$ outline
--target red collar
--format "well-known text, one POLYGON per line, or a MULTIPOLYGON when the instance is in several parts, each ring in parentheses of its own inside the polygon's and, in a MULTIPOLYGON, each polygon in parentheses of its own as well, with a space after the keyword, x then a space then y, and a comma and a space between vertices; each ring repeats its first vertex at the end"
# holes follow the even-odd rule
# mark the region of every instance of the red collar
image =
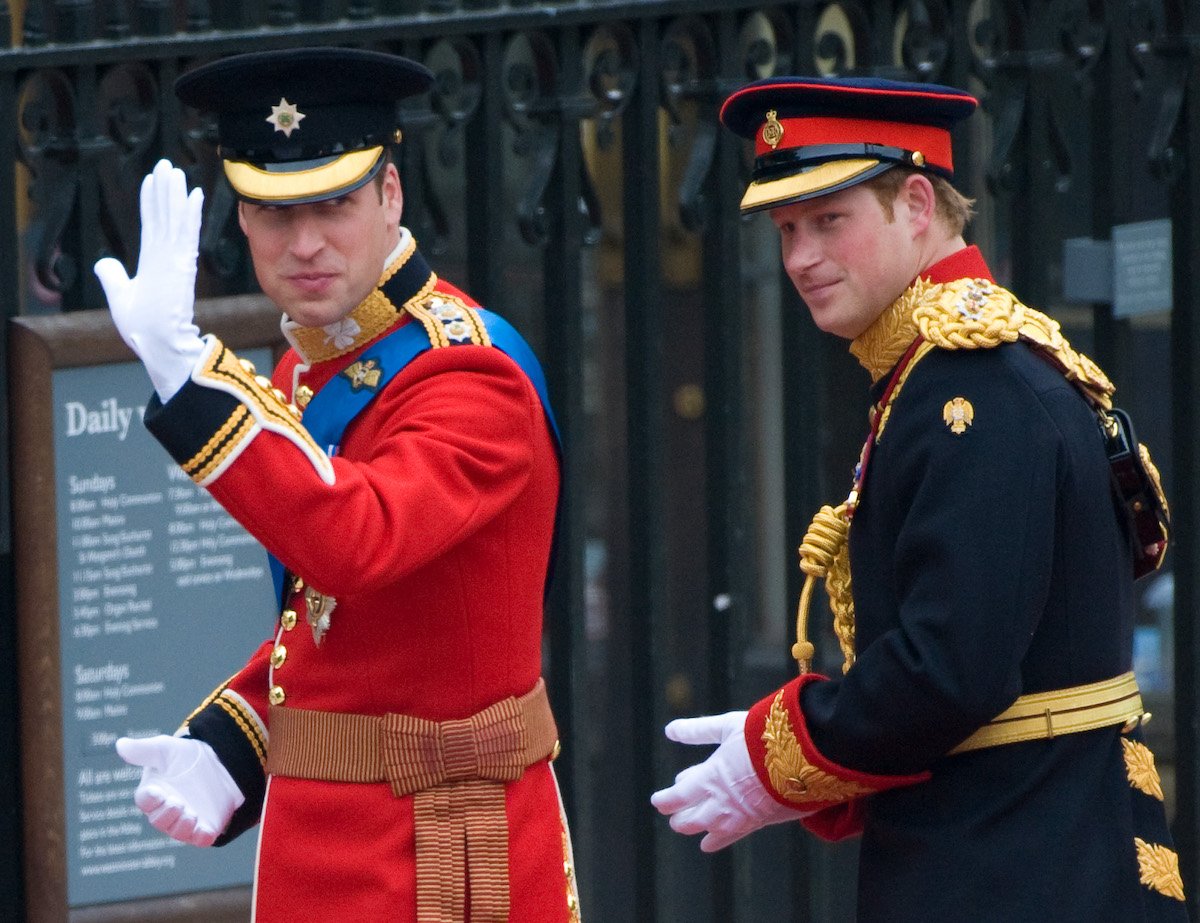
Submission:
POLYGON ((970 245, 933 264, 921 272, 920 276, 935 284, 945 283, 963 278, 980 278, 991 282, 995 281, 980 250, 975 245, 970 245))

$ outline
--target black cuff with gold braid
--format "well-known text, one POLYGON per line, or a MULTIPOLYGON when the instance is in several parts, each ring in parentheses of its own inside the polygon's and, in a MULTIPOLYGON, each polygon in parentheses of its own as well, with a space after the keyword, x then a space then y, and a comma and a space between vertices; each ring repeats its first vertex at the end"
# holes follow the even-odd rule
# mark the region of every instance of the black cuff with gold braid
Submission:
POLYGON ((315 442, 299 421, 300 413, 265 377, 256 374, 253 366, 241 360, 212 335, 205 337, 205 351, 188 381, 165 405, 156 397, 152 398, 144 416, 147 428, 196 483, 206 487, 223 472, 258 433, 264 430, 283 436, 299 447, 325 483, 333 483, 334 475, 329 457, 315 442))
POLYGON ((236 713, 236 701, 218 697, 201 709, 189 719, 187 726, 188 736, 209 744, 244 796, 244 803, 236 810, 224 832, 219 836, 214 845, 225 845, 258 823, 265 795, 266 781, 265 762, 265 743, 258 729, 257 721, 240 720, 236 713))

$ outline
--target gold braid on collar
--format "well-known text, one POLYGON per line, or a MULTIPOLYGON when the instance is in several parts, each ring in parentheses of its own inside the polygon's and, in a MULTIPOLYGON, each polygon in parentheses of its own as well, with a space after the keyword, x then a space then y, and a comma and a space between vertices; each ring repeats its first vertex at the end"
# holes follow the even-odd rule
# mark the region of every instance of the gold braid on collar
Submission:
POLYGON ((1082 388, 1097 405, 1110 410, 1114 385, 1094 362, 1072 348, 1055 320, 1020 303, 1010 291, 985 279, 960 279, 945 283, 932 283, 919 277, 849 348, 876 382, 891 369, 918 334, 937 348, 950 350, 990 348, 1022 338, 1052 360, 1066 378, 1082 388))
POLYGON ((396 323, 400 311, 381 289, 407 261, 416 248, 414 241, 384 271, 376 288, 343 319, 322 327, 294 326, 291 331, 291 337, 307 364, 323 362, 348 353, 377 337, 396 323))
POLYGON ((919 333, 913 317, 913 304, 909 294, 916 288, 915 284, 882 313, 867 330, 850 343, 850 352, 869 373, 873 383, 878 382, 898 361, 919 333))

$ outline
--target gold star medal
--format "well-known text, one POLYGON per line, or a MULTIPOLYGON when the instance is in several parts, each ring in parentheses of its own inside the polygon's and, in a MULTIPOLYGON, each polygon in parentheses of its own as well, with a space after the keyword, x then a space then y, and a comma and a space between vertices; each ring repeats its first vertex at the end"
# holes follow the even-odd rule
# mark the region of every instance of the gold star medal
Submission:
POLYGON ((276 130, 284 133, 285 137, 289 137, 293 130, 298 130, 300 121, 306 118, 306 114, 300 112, 295 104, 290 103, 282 96, 279 104, 272 106, 272 114, 264 120, 274 126, 276 130))

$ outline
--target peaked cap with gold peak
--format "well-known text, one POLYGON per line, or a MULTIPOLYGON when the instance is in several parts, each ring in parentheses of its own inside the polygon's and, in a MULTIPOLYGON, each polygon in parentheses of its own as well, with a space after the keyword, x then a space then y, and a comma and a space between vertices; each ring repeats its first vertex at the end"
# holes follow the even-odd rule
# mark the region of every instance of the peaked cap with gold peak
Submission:
POLYGON ((383 166, 385 146, 397 140, 397 101, 429 90, 434 77, 422 64, 399 56, 367 50, 332 47, 313 47, 242 54, 208 63, 183 74, 175 83, 175 93, 186 105, 217 115, 219 148, 227 178, 240 199, 267 204, 298 204, 333 198, 355 190, 372 179, 383 166))
POLYGON ((970 115, 979 103, 965 91, 934 84, 902 82, 877 78, 784 76, 762 79, 740 88, 727 98, 720 111, 721 122, 740 136, 755 140, 755 161, 752 180, 741 202, 741 212, 748 213, 822 196, 858 184, 902 163, 950 179, 953 174, 950 131, 953 125, 970 115))

